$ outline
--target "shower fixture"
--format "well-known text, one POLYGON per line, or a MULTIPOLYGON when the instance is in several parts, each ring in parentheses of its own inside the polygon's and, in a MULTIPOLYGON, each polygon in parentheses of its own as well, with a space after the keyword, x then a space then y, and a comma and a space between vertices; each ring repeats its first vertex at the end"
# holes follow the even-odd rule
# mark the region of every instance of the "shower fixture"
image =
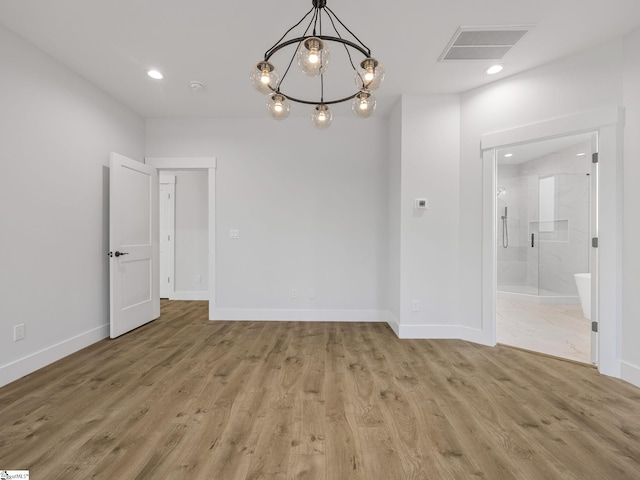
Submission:
MULTIPOLYGON (((507 218, 507 208, 505 205, 504 210, 504 214, 505 215, 501 216, 503 229, 502 234, 502 238, 503 248, 508 248, 508 241, 507 218)), ((496 191, 496 197, 498 198, 507 193, 505 192, 507 191, 505 187, 498 187, 496 191)))
POLYGON ((508 237, 507 218, 507 206, 505 206, 504 209, 504 214, 505 215, 501 216, 503 229, 502 232, 502 244, 503 248, 508 248, 509 241, 508 237))

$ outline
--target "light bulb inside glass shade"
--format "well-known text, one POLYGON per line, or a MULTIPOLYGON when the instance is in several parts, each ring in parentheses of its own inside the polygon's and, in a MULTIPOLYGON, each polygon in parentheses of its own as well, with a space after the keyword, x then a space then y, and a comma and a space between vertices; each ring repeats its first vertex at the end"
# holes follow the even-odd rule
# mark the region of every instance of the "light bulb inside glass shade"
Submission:
POLYGON ((271 63, 263 61, 255 65, 251 70, 250 79, 254 88, 262 94, 271 94, 277 88, 279 76, 275 68, 271 63))
POLYGON ((312 123, 316 128, 323 129, 327 128, 331 125, 332 121, 332 113, 328 106, 323 104, 320 104, 315 107, 311 114, 312 123))
POLYGON ((366 83, 370 83, 374 80, 375 76, 374 73, 374 69, 372 66, 368 66, 365 70, 365 72, 363 78, 366 83))
POLYGON ((310 64, 316 64, 319 62, 320 58, 319 52, 317 48, 311 48, 308 54, 308 60, 310 64))
POLYGON ((383 83, 385 72, 384 67, 381 62, 373 58, 367 58, 360 63, 359 67, 355 72, 355 83, 359 89, 366 89, 370 91, 376 90, 383 83))
POLYGON ((296 54, 298 66, 305 75, 312 76, 319 76, 325 72, 329 62, 330 54, 327 43, 316 37, 310 37, 300 43, 296 54))
POLYGON ((276 120, 281 120, 287 118, 290 113, 290 103, 287 98, 283 95, 278 93, 273 93, 266 105, 268 113, 276 120))
POLYGON ((360 91, 354 98, 352 102, 352 110, 358 117, 363 118, 367 118, 371 116, 375 110, 376 106, 376 100, 374 96, 370 93, 366 91, 360 91))

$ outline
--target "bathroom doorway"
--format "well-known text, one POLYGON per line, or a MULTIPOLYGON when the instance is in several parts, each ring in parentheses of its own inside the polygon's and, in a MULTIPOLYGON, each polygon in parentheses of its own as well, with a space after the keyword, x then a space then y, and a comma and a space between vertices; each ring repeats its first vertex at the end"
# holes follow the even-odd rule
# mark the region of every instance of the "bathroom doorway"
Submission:
POLYGON ((496 149, 496 341, 500 343, 585 363, 596 362, 592 355, 590 309, 591 239, 595 230, 597 197, 597 170, 593 162, 593 153, 597 151, 597 133, 583 133, 504 147, 496 149))

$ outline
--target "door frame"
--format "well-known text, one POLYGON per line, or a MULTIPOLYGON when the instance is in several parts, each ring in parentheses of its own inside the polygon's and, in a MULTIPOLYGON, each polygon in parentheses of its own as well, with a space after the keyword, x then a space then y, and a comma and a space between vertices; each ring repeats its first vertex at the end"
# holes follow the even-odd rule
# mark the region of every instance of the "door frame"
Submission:
POLYGON ((496 345, 496 283, 497 277, 495 220, 497 213, 496 191, 497 171, 495 152, 499 148, 573 134, 597 132, 599 157, 598 200, 597 210, 598 220, 597 231, 592 234, 600 239, 595 268, 596 275, 592 274, 592 321, 598 321, 598 368, 601 373, 620 378, 621 370, 620 354, 621 302, 620 294, 622 281, 621 277, 622 265, 622 133, 624 125, 624 108, 611 106, 494 133, 482 135, 481 143, 483 182, 482 293, 482 327, 488 344, 496 345))
POLYGON ((215 234, 216 230, 215 225, 215 186, 217 162, 216 157, 145 157, 145 164, 149 165, 155 168, 160 172, 189 170, 196 171, 208 171, 208 243, 209 247, 208 256, 208 290, 209 312, 209 320, 215 320, 216 283, 215 280, 215 252, 216 238, 215 234))

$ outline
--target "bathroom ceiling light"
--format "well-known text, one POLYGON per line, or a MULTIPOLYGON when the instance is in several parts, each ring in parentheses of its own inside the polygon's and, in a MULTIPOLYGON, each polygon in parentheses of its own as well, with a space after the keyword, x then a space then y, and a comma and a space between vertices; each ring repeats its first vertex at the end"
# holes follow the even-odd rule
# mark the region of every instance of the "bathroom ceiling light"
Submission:
POLYGON ((312 123, 316 128, 323 129, 331 125, 332 115, 329 107, 338 103, 352 101, 352 110, 359 118, 366 118, 372 115, 377 103, 372 92, 378 88, 384 79, 384 68, 381 62, 373 57, 370 50, 335 14, 326 4, 328 0, 312 0, 312 9, 296 24, 287 31, 276 44, 267 50, 263 58, 252 67, 250 78, 255 89, 268 97, 267 110, 274 119, 283 119, 289 114, 289 101, 312 106, 311 113, 312 123), (335 48, 338 54, 344 47, 350 66, 346 79, 351 83, 355 83, 356 92, 342 98, 325 99, 324 95, 325 75, 329 67, 330 50, 335 48), (320 78, 313 83, 320 87, 315 95, 304 98, 296 98, 285 92, 284 81, 295 61, 303 75, 320 78), (292 51, 287 62, 280 62, 283 66, 284 72, 281 77, 276 69, 275 54, 288 47, 292 51), (300 26, 298 33, 291 33, 300 26), (323 32, 323 23, 328 31, 323 32))
POLYGON ((496 74, 502 71, 504 66, 497 64, 488 68, 486 71, 487 74, 492 75, 496 74))
POLYGON ((513 155, 512 153, 508 153, 504 155, 505 158, 509 158, 514 156, 513 155))
POLYGON ((147 73, 148 76, 154 79, 159 80, 163 79, 163 76, 159 71, 155 70, 149 70, 147 73))
POLYGON ((584 156, 587 154, 583 152, 581 153, 579 153, 575 156, 579 157, 584 156))

